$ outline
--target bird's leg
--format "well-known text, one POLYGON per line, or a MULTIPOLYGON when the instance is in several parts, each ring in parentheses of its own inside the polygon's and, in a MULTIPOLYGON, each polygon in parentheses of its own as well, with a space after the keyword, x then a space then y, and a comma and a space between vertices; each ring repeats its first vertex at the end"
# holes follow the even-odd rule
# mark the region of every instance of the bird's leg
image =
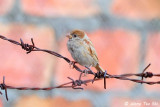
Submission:
POLYGON ((94 75, 96 74, 91 70, 92 64, 90 67, 84 66, 88 69, 88 73, 90 70, 91 74, 95 74, 94 75))
POLYGON ((88 69, 86 69, 82 72, 84 72, 84 75, 82 76, 86 76, 88 73, 88 69))
POLYGON ((70 68, 74 69, 75 62, 76 63, 78 62, 75 61, 71 61, 69 62, 70 68))
POLYGON ((83 73, 84 71, 84 76, 86 76, 86 73, 87 75, 89 71, 94 72, 90 69, 92 66, 92 65, 88 67, 86 66, 84 67, 88 69, 84 69, 84 70, 83 73))

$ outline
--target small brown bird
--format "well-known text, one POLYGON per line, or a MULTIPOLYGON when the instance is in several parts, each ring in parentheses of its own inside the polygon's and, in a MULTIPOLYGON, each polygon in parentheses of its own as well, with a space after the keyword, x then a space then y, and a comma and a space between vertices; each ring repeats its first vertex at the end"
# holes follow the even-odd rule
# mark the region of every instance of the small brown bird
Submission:
POLYGON ((71 55, 75 61, 79 63, 80 65, 90 67, 95 67, 97 71, 105 72, 99 64, 99 62, 96 51, 91 41, 88 37, 86 33, 80 30, 74 30, 68 35, 67 36, 69 39, 67 43, 67 45, 68 49, 71 54, 71 55))

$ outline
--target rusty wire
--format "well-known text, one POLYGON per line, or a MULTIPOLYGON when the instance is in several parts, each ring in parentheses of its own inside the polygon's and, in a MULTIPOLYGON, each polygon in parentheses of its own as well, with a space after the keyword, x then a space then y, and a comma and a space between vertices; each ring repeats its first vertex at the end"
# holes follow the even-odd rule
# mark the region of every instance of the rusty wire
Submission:
MULTIPOLYGON (((113 78, 121 80, 126 80, 138 83, 144 83, 149 85, 160 84, 160 81, 144 81, 143 79, 145 78, 160 77, 160 74, 155 74, 151 72, 146 72, 146 71, 151 64, 148 64, 141 73, 133 74, 126 74, 116 75, 112 75, 108 73, 106 72, 108 71, 102 72, 100 72, 94 73, 90 68, 86 67, 87 70, 82 70, 75 64, 73 64, 73 66, 76 70, 80 72, 80 74, 79 79, 75 80, 70 77, 67 78, 72 81, 53 87, 41 88, 35 87, 37 88, 23 87, 18 87, 10 86, 5 84, 5 77, 3 77, 3 83, 0 84, 0 89, 5 91, 6 100, 8 101, 8 98, 7 89, 27 90, 52 90, 58 88, 67 88, 80 89, 84 89, 80 86, 83 85, 88 85, 86 84, 92 82, 97 81, 103 79, 104 79, 104 87, 106 90, 106 79, 109 78, 113 78), (82 81, 81 77, 83 73, 85 73, 93 75, 94 77, 93 79, 83 80, 82 81), (132 79, 133 76, 137 77, 141 77, 141 79, 132 79)), ((23 42, 21 38, 20 41, 21 42, 14 41, 16 40, 9 39, 1 35, 0 34, 0 38, 4 40, 6 40, 14 44, 18 45, 22 47, 22 49, 26 50, 27 55, 28 54, 33 51, 40 51, 48 53, 60 58, 64 59, 69 64, 73 62, 74 61, 72 61, 66 57, 63 56, 56 52, 44 49, 41 49, 35 46, 33 39, 31 37, 31 42, 32 44, 30 45, 23 42)), ((1 90, 0 93, 1 94, 2 94, 1 90)))

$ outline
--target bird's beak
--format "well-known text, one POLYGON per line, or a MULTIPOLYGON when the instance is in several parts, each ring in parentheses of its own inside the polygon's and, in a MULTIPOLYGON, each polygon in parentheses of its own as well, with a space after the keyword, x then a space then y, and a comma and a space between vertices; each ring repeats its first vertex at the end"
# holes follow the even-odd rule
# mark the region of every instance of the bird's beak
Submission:
POLYGON ((70 35, 66 35, 66 37, 69 37, 67 38, 72 39, 72 36, 70 35))

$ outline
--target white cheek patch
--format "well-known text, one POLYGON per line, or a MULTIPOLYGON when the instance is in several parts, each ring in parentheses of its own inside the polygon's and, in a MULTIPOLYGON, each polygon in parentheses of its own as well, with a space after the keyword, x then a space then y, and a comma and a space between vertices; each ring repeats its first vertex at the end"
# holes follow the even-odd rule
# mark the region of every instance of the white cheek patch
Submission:
POLYGON ((89 39, 86 33, 85 34, 83 39, 89 39))

